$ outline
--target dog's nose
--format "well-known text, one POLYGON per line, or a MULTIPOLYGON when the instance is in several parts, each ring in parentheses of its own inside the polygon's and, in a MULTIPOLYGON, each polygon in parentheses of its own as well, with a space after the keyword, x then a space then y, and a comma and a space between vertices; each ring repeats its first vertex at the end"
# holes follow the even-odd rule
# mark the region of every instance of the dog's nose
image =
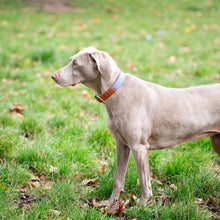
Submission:
POLYGON ((51 77, 53 80, 57 80, 58 79, 58 75, 59 74, 55 73, 51 75, 51 77))

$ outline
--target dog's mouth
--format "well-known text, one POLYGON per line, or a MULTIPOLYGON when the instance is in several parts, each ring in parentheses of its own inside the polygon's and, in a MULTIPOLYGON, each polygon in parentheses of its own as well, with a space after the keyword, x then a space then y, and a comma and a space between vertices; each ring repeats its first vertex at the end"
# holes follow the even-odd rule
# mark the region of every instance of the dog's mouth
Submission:
POLYGON ((76 83, 75 83, 71 85, 72 87, 76 86, 76 83))

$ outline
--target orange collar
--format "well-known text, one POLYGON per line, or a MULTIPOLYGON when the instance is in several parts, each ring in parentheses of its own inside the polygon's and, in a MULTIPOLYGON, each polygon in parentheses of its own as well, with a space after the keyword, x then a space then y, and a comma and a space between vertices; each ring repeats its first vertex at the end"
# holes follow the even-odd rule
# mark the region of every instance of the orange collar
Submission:
POLYGON ((114 84, 113 84, 109 90, 108 90, 102 95, 101 96, 95 95, 95 99, 99 102, 101 103, 105 103, 105 101, 117 91, 122 84, 124 80, 125 75, 124 74, 122 71, 114 84))

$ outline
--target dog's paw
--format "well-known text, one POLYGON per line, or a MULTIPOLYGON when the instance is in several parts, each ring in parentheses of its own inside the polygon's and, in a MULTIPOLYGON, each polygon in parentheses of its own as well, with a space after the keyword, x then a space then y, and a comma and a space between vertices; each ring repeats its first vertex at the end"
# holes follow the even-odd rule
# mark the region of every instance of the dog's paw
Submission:
POLYGON ((142 195, 139 201, 139 204, 137 205, 142 206, 146 206, 147 203, 150 198, 151 198, 152 194, 148 196, 144 196, 142 195))

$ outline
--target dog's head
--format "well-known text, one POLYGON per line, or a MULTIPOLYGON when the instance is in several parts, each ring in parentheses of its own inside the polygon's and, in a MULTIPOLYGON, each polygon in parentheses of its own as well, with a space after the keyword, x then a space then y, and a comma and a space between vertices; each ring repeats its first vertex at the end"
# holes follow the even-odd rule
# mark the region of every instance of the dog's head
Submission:
POLYGON ((89 82, 94 80, 100 76, 107 82, 110 81, 113 74, 117 69, 117 66, 114 60, 110 57, 108 53, 101 51, 91 47, 88 47, 79 52, 73 56, 72 55, 70 63, 57 71, 51 76, 54 81, 58 84, 62 86, 75 86, 76 84, 89 82))

